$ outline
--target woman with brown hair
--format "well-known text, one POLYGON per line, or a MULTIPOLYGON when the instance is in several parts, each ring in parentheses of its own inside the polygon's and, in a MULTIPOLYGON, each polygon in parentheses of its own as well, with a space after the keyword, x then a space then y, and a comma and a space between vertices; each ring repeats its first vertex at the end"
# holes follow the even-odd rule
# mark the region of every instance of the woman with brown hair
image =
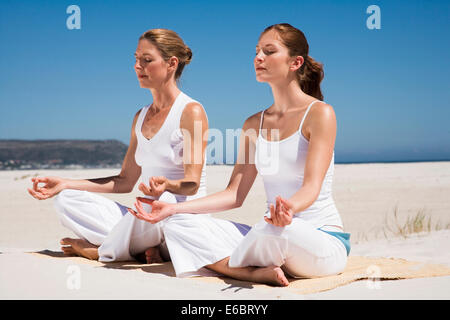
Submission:
MULTIPOLYGON (((206 196, 205 150, 208 140, 203 138, 208 128, 207 116, 201 104, 179 90, 177 82, 185 66, 190 63, 192 56, 191 50, 175 32, 167 29, 153 29, 144 33, 139 39, 135 55, 136 61, 134 67, 140 86, 150 90, 153 97, 153 103, 136 112, 132 125, 130 143, 122 165, 121 171, 118 175, 101 178, 76 180, 57 177, 37 177, 32 179, 33 187, 27 191, 36 199, 43 200, 55 196, 55 206, 62 224, 73 231, 80 239, 65 238, 61 240, 62 249, 66 255, 77 255, 106 262, 129 260, 138 257, 148 263, 166 261, 174 254, 172 248, 182 247, 182 244, 172 243, 164 238, 164 226, 169 225, 173 230, 177 230, 176 225, 190 219, 194 219, 198 227, 205 227, 210 221, 204 218, 197 218, 190 215, 180 215, 166 221, 152 225, 137 219, 126 211, 129 208, 94 193, 128 193, 132 191, 139 177, 141 176, 140 190, 150 199, 157 199, 173 203, 186 201, 206 196)), ((192 257, 173 264, 178 275, 196 271, 198 262, 192 257)), ((234 239, 230 238, 229 248, 223 255, 228 255, 235 246, 234 239)), ((231 232, 237 232, 232 224, 231 232)))
POLYGON ((270 107, 249 117, 243 125, 238 158, 226 190, 196 200, 172 204, 138 198, 137 212, 132 212, 139 218, 154 223, 180 212, 209 213, 241 207, 258 173, 262 176, 267 198, 267 212, 263 219, 251 228, 230 256, 206 267, 212 270, 234 278, 285 286, 289 284, 286 274, 295 277, 317 277, 339 273, 345 268, 350 247, 349 234, 343 232, 343 224, 332 197, 332 180, 334 169, 334 148, 336 133, 336 117, 332 107, 324 102, 320 86, 323 76, 322 65, 309 56, 309 47, 304 33, 288 24, 277 24, 264 29, 257 44, 254 65, 257 81, 266 82, 271 86, 274 102, 270 107), (139 202, 150 203, 153 209, 150 213, 146 212, 139 202), (246 132, 256 132, 256 135, 246 135, 246 132))

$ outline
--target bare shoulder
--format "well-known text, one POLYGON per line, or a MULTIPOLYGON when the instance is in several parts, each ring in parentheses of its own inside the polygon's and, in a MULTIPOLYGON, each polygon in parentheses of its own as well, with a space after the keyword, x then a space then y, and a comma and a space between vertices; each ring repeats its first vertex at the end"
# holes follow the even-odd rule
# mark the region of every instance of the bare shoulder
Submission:
POLYGON ((336 132, 336 116, 334 110, 332 106, 323 102, 315 103, 308 114, 304 122, 302 132, 307 139, 310 140, 311 134, 313 132, 336 132))
POLYGON ((204 131, 208 129, 208 121, 206 113, 203 107, 200 103, 194 102, 189 102, 185 107, 182 113, 180 121, 180 127, 184 129, 193 130, 195 123, 200 122, 204 131))
POLYGON ((133 130, 137 122, 138 116, 139 118, 140 113, 142 110, 143 109, 139 109, 134 116, 132 124, 132 126, 133 130))
POLYGON ((135 114, 134 117, 133 122, 136 122, 142 110, 143 109, 139 109, 135 114))
POLYGON ((305 125, 322 124, 331 124, 336 122, 336 116, 334 110, 332 106, 324 102, 319 102, 321 103, 315 103, 311 109, 305 121, 305 125))
POLYGON ((260 122, 262 111, 260 111, 256 113, 247 118, 245 121, 242 129, 245 130, 251 129, 258 130, 260 122))
POLYGON ((200 103, 196 102, 191 102, 187 104, 186 105, 182 114, 182 118, 193 119, 201 119, 201 118, 206 116, 206 113, 203 107, 200 103))
POLYGON ((136 135, 135 131, 138 118, 142 109, 139 109, 134 116, 131 129, 131 138, 129 147, 131 147, 136 141, 136 135))
POLYGON ((318 103, 315 103, 309 112, 311 116, 323 118, 335 117, 335 113, 333 107, 330 105, 322 101, 318 103))

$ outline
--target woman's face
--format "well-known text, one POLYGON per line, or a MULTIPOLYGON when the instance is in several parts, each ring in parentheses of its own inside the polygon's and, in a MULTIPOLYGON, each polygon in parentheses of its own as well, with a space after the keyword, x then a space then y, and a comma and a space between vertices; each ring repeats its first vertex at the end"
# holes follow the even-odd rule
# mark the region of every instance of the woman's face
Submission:
POLYGON ((141 88, 153 88, 157 87, 169 78, 169 68, 168 64, 162 57, 158 49, 150 41, 143 39, 139 41, 135 55, 136 61, 134 66, 141 88))
POLYGON ((270 30, 261 36, 256 47, 256 55, 254 61, 254 65, 256 76, 256 80, 260 82, 277 82, 287 78, 290 72, 297 70, 292 68, 295 58, 290 56, 288 50, 281 41, 276 31, 270 30))

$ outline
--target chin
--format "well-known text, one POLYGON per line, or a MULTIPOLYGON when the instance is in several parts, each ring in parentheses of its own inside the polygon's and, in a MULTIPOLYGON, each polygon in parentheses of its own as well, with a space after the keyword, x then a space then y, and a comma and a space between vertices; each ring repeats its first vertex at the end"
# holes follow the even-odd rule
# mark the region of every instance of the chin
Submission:
POLYGON ((267 78, 266 80, 265 78, 260 76, 256 76, 256 81, 261 82, 267 82, 267 78))
POLYGON ((140 81, 139 83, 141 88, 149 88, 149 85, 145 83, 140 81))

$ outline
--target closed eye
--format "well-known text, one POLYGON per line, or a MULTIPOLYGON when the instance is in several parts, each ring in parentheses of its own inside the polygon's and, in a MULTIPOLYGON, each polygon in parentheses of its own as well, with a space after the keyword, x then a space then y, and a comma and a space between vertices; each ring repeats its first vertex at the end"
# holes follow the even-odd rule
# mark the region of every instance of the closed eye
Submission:
MULTIPOLYGON (((152 59, 139 59, 144 61, 148 63, 149 63, 153 61, 152 59)), ((138 61, 138 57, 135 56, 135 61, 137 62, 138 61)))
MULTIPOLYGON (((264 54, 266 55, 270 55, 276 52, 277 51, 273 51, 263 50, 264 54)), ((258 55, 258 50, 255 54, 255 56, 258 55)))

